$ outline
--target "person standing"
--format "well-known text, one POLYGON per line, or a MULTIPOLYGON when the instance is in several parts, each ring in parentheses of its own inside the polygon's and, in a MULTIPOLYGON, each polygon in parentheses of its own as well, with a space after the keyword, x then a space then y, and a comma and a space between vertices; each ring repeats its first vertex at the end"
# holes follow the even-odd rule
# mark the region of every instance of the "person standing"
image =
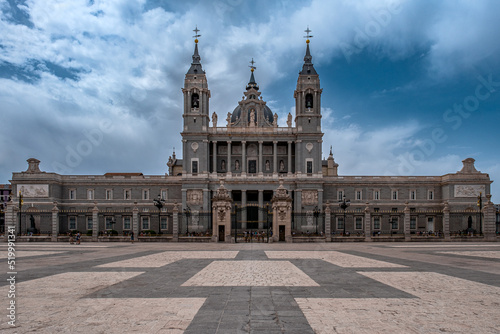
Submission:
POLYGON ((134 241, 134 233, 132 230, 130 234, 131 238, 131 242, 133 245, 134 241))

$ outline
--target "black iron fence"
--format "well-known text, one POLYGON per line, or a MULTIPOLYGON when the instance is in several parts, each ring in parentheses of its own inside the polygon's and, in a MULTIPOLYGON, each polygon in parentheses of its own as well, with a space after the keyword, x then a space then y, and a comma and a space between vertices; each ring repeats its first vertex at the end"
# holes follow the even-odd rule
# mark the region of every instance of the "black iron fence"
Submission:
POLYGON ((273 214, 270 207, 263 207, 256 205, 249 205, 242 207, 235 205, 234 209, 231 214, 231 226, 232 234, 236 242, 269 242, 269 240, 273 234, 272 228, 273 214))

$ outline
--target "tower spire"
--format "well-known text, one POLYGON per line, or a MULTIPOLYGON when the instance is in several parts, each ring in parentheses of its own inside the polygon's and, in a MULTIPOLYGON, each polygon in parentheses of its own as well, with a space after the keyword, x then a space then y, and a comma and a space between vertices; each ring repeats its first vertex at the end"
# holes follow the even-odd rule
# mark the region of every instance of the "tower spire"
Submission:
POLYGON ((312 32, 309 28, 309 26, 308 25, 306 31, 305 29, 306 34, 307 35, 303 37, 308 39, 306 39, 306 53, 304 59, 304 64, 302 70, 299 74, 309 75, 312 74, 317 74, 312 63, 312 57, 311 55, 309 46, 310 40, 313 36, 309 34, 312 32))
POLYGON ((247 90, 251 88, 258 90, 259 88, 255 80, 254 74, 254 70, 257 68, 254 66, 255 62, 252 57, 252 59, 250 62, 251 65, 249 66, 251 69, 251 75, 250 80, 246 88, 247 90))
POLYGON ((194 38, 195 46, 194 52, 192 57, 193 61, 192 60, 191 66, 187 73, 188 74, 199 74, 204 73, 200 62, 201 58, 198 51, 198 37, 201 37, 201 35, 197 33, 200 31, 196 26, 194 30, 195 34, 193 37, 194 38))

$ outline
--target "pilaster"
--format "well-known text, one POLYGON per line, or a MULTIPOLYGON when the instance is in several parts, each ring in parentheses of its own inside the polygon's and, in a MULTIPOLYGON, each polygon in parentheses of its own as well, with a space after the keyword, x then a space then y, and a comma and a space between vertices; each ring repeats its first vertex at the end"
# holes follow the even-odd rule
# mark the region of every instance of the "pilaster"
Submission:
POLYGON ((331 242, 332 238, 331 237, 331 212, 330 203, 328 202, 327 201, 326 206, 324 211, 325 215, 325 232, 326 242, 331 242))
POLYGON ((52 230, 51 241, 53 242, 57 242, 57 240, 59 232, 59 217, 58 212, 59 214, 59 209, 57 205, 57 202, 53 202, 54 205, 52 209, 52 230))
POLYGON ((404 219, 403 226, 405 241, 410 241, 411 237, 410 239, 410 214, 409 203, 407 202, 405 203, 404 214, 404 219))
POLYGON ((366 206, 364 212, 364 219, 365 237, 365 241, 372 241, 371 228, 371 216, 369 204, 367 201, 366 206))
POLYGON ((137 240, 139 240, 138 235, 139 237, 139 210, 137 206, 137 201, 134 202, 134 207, 132 211, 132 228, 134 235, 137 240))
POLYGON ((178 217, 179 209, 177 202, 175 202, 174 205, 172 212, 173 216, 173 220, 172 218, 173 224, 173 240, 174 242, 178 242, 179 240, 179 221, 178 217))
POLYGON ((94 206, 92 210, 92 241, 98 241, 99 226, 99 222, 98 217, 99 210, 97 206, 97 202, 94 202, 94 206))
POLYGON ((448 201, 445 201, 444 203, 443 214, 443 231, 445 240, 451 240, 450 231, 450 210, 449 206, 448 201))

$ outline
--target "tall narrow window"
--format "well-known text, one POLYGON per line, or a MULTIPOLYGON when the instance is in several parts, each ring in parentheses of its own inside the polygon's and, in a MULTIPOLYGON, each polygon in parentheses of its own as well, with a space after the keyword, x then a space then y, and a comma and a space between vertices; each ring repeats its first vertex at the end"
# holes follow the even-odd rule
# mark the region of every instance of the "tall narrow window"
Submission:
POLYGON ((141 199, 145 200, 148 200, 149 198, 149 191, 148 189, 144 189, 143 192, 143 198, 141 199))
POLYGON ((87 192, 87 199, 89 200, 93 200, 94 198, 94 190, 92 189, 88 189, 87 192))
POLYGON ((75 200, 76 198, 76 190, 74 189, 70 189, 69 192, 69 199, 71 200, 75 200))
POLYGON ((313 95, 309 93, 307 95, 306 93, 305 100, 305 107, 308 108, 313 108, 313 95))
POLYGON ((112 196, 112 191, 111 189, 107 189, 106 192, 106 200, 112 200, 113 194, 112 196))
POLYGON ((167 217, 161 217, 161 228, 162 230, 166 230, 167 228, 167 217))
POLYGON ((374 191, 373 195, 374 193, 373 199, 375 200, 379 200, 380 198, 380 191, 378 190, 374 190, 374 191))
POLYGON ((344 229, 344 221, 343 217, 338 217, 337 220, 337 229, 339 230, 344 229))
POLYGON ((124 199, 126 200, 130 200, 131 198, 131 190, 129 189, 125 189, 124 192, 124 199))
POLYGON ((76 219, 78 219, 74 216, 70 216, 69 219, 69 229, 72 230, 76 230, 77 226, 76 228, 76 219))
POLYGON ((149 228, 149 217, 142 217, 142 230, 148 230, 149 228))
POLYGON ((411 190, 410 193, 410 200, 416 200, 416 190, 411 190))
POLYGON ((397 200, 398 198, 398 192, 397 190, 393 190, 392 193, 392 200, 397 200))
POLYGON ((362 194, 361 190, 357 190, 356 193, 356 200, 362 200, 362 194))
POLYGON ((109 216, 105 217, 105 222, 106 230, 110 230, 113 229, 113 224, 115 223, 113 217, 109 216))
POLYGON ((358 230, 362 229, 362 225, 363 219, 362 217, 356 217, 355 222, 355 228, 358 230))
POLYGON ((192 174, 197 174, 198 172, 198 161, 194 160, 193 162, 192 160, 192 174))
POLYGON ((397 230, 398 228, 398 218, 396 217, 392 217, 390 222, 391 226, 392 231, 393 230, 397 230))
POLYGON ((337 198, 340 202, 343 198, 344 194, 344 190, 338 190, 338 198, 337 198))
POLYGON ((434 198, 434 192, 433 190, 429 190, 428 193, 428 198, 429 200, 433 200, 434 198))
POLYGON ((373 228, 379 230, 380 228, 380 217, 374 217, 373 220, 373 228))
POLYGON ((93 228, 93 217, 87 217, 87 230, 92 230, 93 228))
POLYGON ((312 165, 312 161, 307 161, 307 174, 312 174, 313 170, 312 165))
POLYGON ((167 200, 167 191, 166 189, 162 189, 161 192, 161 199, 163 200, 167 200))
POLYGON ((123 217, 123 229, 126 230, 130 230, 131 226, 131 218, 130 216, 127 216, 123 217))
POLYGON ((199 108, 199 95, 197 93, 193 93, 192 96, 191 100, 192 104, 191 103, 192 108, 199 108))
POLYGON ((416 229, 417 223, 417 217, 411 217, 410 220, 410 229, 412 230, 416 229))

